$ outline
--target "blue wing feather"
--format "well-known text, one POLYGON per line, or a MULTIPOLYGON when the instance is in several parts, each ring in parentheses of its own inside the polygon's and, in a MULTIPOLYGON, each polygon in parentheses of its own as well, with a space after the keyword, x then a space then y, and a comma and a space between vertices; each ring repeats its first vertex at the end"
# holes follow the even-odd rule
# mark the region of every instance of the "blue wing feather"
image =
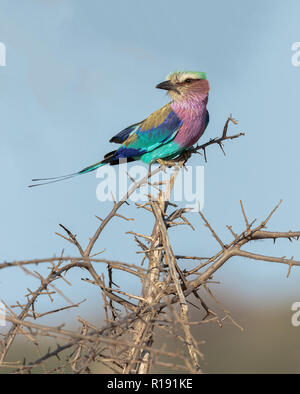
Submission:
POLYGON ((206 119, 205 130, 209 122, 209 113, 210 112, 206 111, 206 119))
POLYGON ((109 142, 120 143, 121 143, 125 142, 132 132, 134 132, 137 128, 139 126, 144 122, 142 121, 141 121, 126 128, 121 131, 110 139, 109 142))

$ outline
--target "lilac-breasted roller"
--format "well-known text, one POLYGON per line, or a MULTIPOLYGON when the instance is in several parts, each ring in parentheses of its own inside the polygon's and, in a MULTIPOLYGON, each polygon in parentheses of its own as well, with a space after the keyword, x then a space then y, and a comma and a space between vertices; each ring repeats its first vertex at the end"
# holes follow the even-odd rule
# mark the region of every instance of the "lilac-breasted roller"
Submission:
MULTIPOLYGON (((126 128, 110 139, 110 142, 121 144, 118 149, 106 154, 103 160, 87 167, 76 173, 54 178, 35 179, 32 181, 46 181, 47 184, 90 172, 106 164, 114 165, 119 163, 121 159, 129 161, 141 160, 146 163, 150 164, 157 161, 161 163, 164 160, 170 160, 188 150, 197 142, 204 132, 209 122, 209 116, 206 106, 208 101, 209 85, 205 72, 185 71, 171 73, 167 76, 165 81, 157 85, 156 88, 167 90, 172 101, 153 113, 147 118, 126 128)), ((44 183, 39 183, 31 186, 37 186, 44 183)))

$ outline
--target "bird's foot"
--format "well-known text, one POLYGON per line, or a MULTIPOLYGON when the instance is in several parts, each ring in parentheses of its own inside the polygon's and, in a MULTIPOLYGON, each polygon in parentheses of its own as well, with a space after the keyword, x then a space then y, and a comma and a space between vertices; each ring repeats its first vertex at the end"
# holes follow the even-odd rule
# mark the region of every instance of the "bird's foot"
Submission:
POLYGON ((168 167, 169 168, 178 164, 174 161, 170 160, 157 159, 156 161, 159 163, 163 171, 166 172, 166 168, 168 167))
POLYGON ((192 152, 188 150, 183 152, 176 158, 176 161, 181 163, 181 161, 184 166, 190 157, 191 157, 192 153, 192 152))

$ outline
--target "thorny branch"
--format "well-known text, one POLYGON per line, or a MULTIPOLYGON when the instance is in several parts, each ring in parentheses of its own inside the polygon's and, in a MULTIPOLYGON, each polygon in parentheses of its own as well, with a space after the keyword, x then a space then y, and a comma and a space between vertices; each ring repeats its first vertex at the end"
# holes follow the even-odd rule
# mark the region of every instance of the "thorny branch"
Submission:
POLYGON ((193 154, 203 152, 205 161, 207 161, 206 149, 210 146, 217 144, 225 155, 223 143, 240 137, 245 133, 228 135, 229 122, 238 123, 230 116, 226 122, 221 136, 194 148, 187 154, 179 156, 174 162, 172 174, 167 181, 160 184, 151 183, 151 178, 160 171, 164 169, 164 165, 150 170, 146 176, 136 181, 132 179, 132 185, 121 200, 114 203, 112 209, 104 219, 97 217, 101 222, 85 248, 80 244, 76 236, 63 225, 59 225, 65 234, 56 233, 76 248, 78 256, 64 256, 18 261, 0 263, 0 270, 15 267, 38 280, 39 284, 35 290, 27 289, 26 302, 8 306, 3 300, 7 322, 11 322, 9 330, 2 335, 3 339, 0 344, 0 367, 12 369, 16 373, 29 373, 41 366, 46 373, 70 372, 75 373, 90 373, 97 365, 116 373, 126 373, 145 374, 152 370, 154 364, 168 369, 192 373, 201 373, 201 361, 203 356, 200 350, 200 343, 195 340, 192 328, 203 324, 222 324, 226 318, 238 327, 242 328, 215 297, 209 286, 216 271, 234 256, 257 260, 286 264, 290 275, 292 266, 299 266, 300 262, 291 258, 259 255, 244 248, 252 241, 269 239, 287 239, 291 241, 300 237, 300 231, 276 232, 266 230, 266 226, 280 204, 275 207, 265 219, 255 226, 256 221, 250 222, 241 201, 241 209, 245 227, 241 233, 236 233, 231 226, 226 225, 234 240, 226 244, 218 235, 206 217, 198 210, 201 220, 217 243, 219 248, 213 256, 204 257, 175 254, 169 238, 169 229, 184 224, 195 230, 187 218, 188 210, 179 207, 170 201, 175 179, 189 157, 193 154), (137 209, 142 209, 154 216, 154 224, 151 234, 130 231, 139 249, 138 256, 142 255, 142 265, 96 257, 100 253, 92 254, 96 243, 109 222, 114 218, 133 221, 118 212, 134 192, 147 183, 159 191, 157 197, 149 195, 146 204, 136 203, 137 209), (83 308, 85 299, 75 303, 53 284, 59 280, 71 285, 66 276, 76 268, 86 271, 89 277, 83 279, 85 283, 96 286, 100 293, 105 318, 103 327, 98 327, 78 316, 79 330, 66 330, 63 323, 58 326, 43 325, 37 322, 42 317, 59 313, 71 308, 83 308), (9 361, 11 347, 17 335, 21 335, 31 342, 37 353, 37 359, 9 361), (124 285, 120 287, 114 283, 114 270, 123 271, 125 275, 133 276, 140 281, 140 293, 130 294, 124 285), (55 307, 45 312, 38 312, 36 308, 38 297, 47 296, 52 304, 58 295, 62 296, 67 304, 60 308, 55 307), (214 312, 199 294, 201 289, 221 308, 223 315, 214 312), (29 266, 50 264, 50 272, 44 277, 36 271, 30 271, 29 266), (58 342, 55 348, 43 353, 40 348, 44 338, 58 342), (191 321, 191 307, 204 312, 201 321, 191 321), (167 350, 168 338, 176 339, 181 345, 177 351, 167 350), (183 271, 180 267, 182 260, 191 262, 190 268, 183 271), (57 357, 57 366, 51 369, 48 362, 57 357), (100 273, 95 269, 104 265, 108 270, 100 273), (157 345, 159 338, 163 338, 164 346, 157 345))

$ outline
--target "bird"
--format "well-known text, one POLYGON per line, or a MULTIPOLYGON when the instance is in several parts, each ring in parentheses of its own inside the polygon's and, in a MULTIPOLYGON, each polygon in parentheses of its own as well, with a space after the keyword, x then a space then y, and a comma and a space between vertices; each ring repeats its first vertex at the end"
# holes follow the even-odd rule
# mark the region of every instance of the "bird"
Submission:
POLYGON ((171 100, 170 102, 154 112, 145 119, 126 128, 111 138, 109 142, 120 144, 119 148, 106 154, 102 160, 94 164, 90 165, 75 173, 57 177, 32 179, 33 182, 40 182, 30 185, 29 187, 39 186, 44 184, 53 183, 91 172, 104 165, 116 165, 125 160, 129 162, 140 160, 145 163, 150 165, 156 162, 162 165, 179 156, 190 151, 193 146, 203 134, 209 122, 209 114, 207 108, 208 97, 210 88, 205 72, 193 71, 175 71, 167 75, 164 81, 155 86, 156 88, 166 90, 171 100))

